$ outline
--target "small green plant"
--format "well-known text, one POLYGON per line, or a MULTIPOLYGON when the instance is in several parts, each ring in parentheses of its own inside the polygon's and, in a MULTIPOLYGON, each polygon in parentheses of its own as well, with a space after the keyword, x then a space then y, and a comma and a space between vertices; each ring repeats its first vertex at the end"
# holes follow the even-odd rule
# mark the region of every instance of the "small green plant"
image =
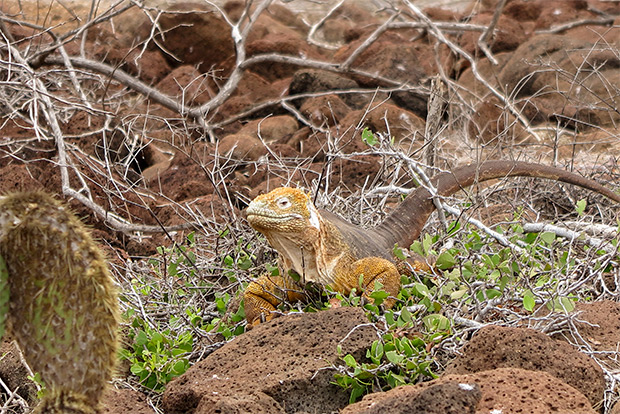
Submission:
POLYGON ((377 138, 368 128, 364 128, 361 135, 362 139, 363 142, 370 146, 374 146, 379 142, 377 138))
MULTIPOLYGON (((359 361, 351 354, 343 355, 342 359, 346 365, 346 369, 341 369, 334 376, 335 383, 345 389, 350 390, 350 403, 357 401, 360 397, 370 392, 380 391, 415 382, 420 377, 434 378, 435 376, 431 370, 433 361, 428 351, 429 343, 423 338, 410 334, 410 327, 413 321, 403 322, 412 315, 404 316, 403 312, 394 320, 392 314, 393 323, 388 332, 382 335, 381 340, 375 340, 367 351, 365 361, 359 361)), ((337 351, 342 354, 340 346, 337 351)))
POLYGON ((33 382, 37 390, 37 398, 42 399, 46 394, 47 393, 47 389, 43 380, 41 377, 41 374, 37 372, 33 376, 29 375, 27 377, 29 380, 33 382))
MULTIPOLYGON (((239 239, 235 248, 216 260, 222 265, 220 272, 225 286, 235 287, 226 289, 203 275, 197 263, 199 246, 194 234, 190 233, 184 243, 168 247, 157 247, 157 255, 148 260, 149 272, 134 274, 128 290, 140 298, 138 306, 130 305, 123 314, 127 327, 128 344, 120 353, 121 358, 129 362, 131 372, 143 387, 160 393, 169 381, 185 372, 190 366, 190 356, 195 349, 195 340, 199 331, 202 335, 216 335, 226 341, 244 332, 244 314, 242 305, 235 313, 227 314, 229 305, 243 285, 237 281, 236 271, 251 267, 251 258, 246 252, 247 244, 239 239)), ((124 293, 120 299, 128 304, 136 299, 124 293)))
POLYGON ((130 371, 138 377, 140 384, 149 389, 156 391, 162 391, 164 387, 171 379, 184 373, 190 367, 188 356, 193 348, 193 336, 191 332, 184 332, 176 334, 169 329, 160 331, 152 328, 140 318, 135 317, 134 311, 130 309, 124 315, 126 319, 133 319, 131 325, 132 329, 128 336, 131 341, 131 348, 121 350, 121 357, 130 362, 130 371))

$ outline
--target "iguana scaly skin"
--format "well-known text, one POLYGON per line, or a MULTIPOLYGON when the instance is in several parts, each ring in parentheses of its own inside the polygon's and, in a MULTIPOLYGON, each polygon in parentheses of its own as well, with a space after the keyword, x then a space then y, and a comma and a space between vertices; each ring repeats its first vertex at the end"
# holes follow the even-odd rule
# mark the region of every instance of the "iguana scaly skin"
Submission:
MULTIPOLYGON (((246 209, 246 218, 253 228, 265 235, 269 243, 279 254, 279 276, 263 276, 250 284, 244 294, 245 312, 248 323, 254 325, 270 318, 278 305, 286 300, 293 302, 304 298, 303 289, 308 281, 329 286, 347 296, 354 287, 367 298, 379 281, 390 297, 382 303, 389 308, 393 306, 400 288, 400 273, 393 259, 392 252, 395 244, 407 247, 419 236, 425 224, 435 208, 431 195, 426 189, 419 187, 413 192, 379 225, 371 229, 363 229, 352 224, 332 213, 316 209, 308 195, 302 190, 290 188, 279 188, 255 198, 246 209)), ((439 174, 430 180, 441 197, 447 197, 472 184, 498 178, 518 176, 536 177, 565 182, 597 192, 620 203, 620 195, 591 180, 561 169, 538 164, 510 161, 489 161, 457 168, 453 171, 439 174)))

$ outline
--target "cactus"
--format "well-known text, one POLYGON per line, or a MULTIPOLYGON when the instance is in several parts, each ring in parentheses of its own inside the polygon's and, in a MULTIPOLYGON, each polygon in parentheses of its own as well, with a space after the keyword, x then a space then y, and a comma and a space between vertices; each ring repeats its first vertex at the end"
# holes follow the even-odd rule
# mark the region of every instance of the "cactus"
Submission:
MULTIPOLYGON (((42 192, 24 192, 11 194, 0 198, 0 255, 4 260, 8 274, 9 310, 6 316, 8 331, 18 343, 29 366, 40 375, 48 390, 35 412, 49 414, 97 414, 102 394, 114 371, 118 348, 117 330, 119 317, 116 292, 102 253, 96 245, 85 225, 57 200, 42 192)), ((0 296, 7 295, 5 290, 0 296)))

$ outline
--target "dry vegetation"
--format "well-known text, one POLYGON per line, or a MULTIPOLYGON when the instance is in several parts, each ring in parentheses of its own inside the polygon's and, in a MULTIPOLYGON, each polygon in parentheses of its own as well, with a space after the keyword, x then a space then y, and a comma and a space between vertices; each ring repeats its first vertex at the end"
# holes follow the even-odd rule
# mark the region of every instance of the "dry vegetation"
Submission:
MULTIPOLYGON (((463 163, 490 158, 537 160, 579 170, 617 190, 620 186, 618 107, 619 85, 604 61, 576 62, 571 72, 554 61, 538 61, 536 69, 508 86, 499 83, 492 62, 508 59, 494 50, 494 32, 506 2, 500 0, 487 21, 431 17, 409 1, 376 3, 367 13, 374 21, 356 21, 348 28, 360 36, 348 46, 328 37, 325 29, 347 4, 337 1, 331 9, 304 20, 260 1, 223 8, 204 1, 204 16, 217 16, 232 53, 209 65, 197 65, 196 78, 164 91, 154 61, 183 59, 182 51, 166 49, 165 18, 182 15, 137 0, 86 4, 0 2, 0 159, 2 192, 41 186, 71 201, 73 208, 91 224, 103 244, 109 246, 110 262, 122 292, 128 364, 115 385, 146 391, 156 410, 162 387, 169 379, 245 330, 238 307, 240 289, 274 262, 274 252, 243 222, 240 212, 259 185, 301 185, 316 194, 316 203, 365 226, 378 222, 413 184, 425 182, 419 174, 432 174, 463 163), (356 63, 380 38, 396 33, 415 41, 424 38, 430 54, 420 63, 438 76, 420 76, 418 82, 356 63), (255 83, 261 68, 287 78, 299 68, 313 68, 358 80, 358 84, 336 91, 275 92, 242 106, 236 99, 255 83), (266 123, 272 114, 294 118, 305 135, 295 153, 267 143, 259 132, 260 156, 218 149, 226 137, 251 120, 266 123), (272 50, 248 53, 248 44, 263 14, 290 18, 289 23, 317 53, 305 57, 272 50), (330 106, 317 118, 299 108, 299 100, 330 95, 361 101, 365 120, 375 113, 374 146, 361 143, 366 121, 344 126, 336 106, 330 106), (399 93, 418 103, 416 116, 427 123, 402 125, 402 117, 378 108, 399 93), (559 88, 565 108, 609 109, 609 120, 575 110, 541 120, 540 112, 559 88), (140 353, 147 344, 161 351, 159 357, 140 353), (603 84, 609 96, 601 96, 593 81, 603 84), (495 119, 480 117, 491 104, 495 119), (465 34, 476 41, 464 43, 465 34)), ((468 285, 453 285, 448 271, 422 276, 411 284, 432 281, 453 299, 444 301, 438 289, 429 300, 442 304, 441 313, 455 322, 453 330, 433 346, 434 367, 438 372, 463 343, 469 330, 490 322, 533 327, 547 333, 560 332, 601 362, 609 377, 607 408, 617 397, 613 363, 585 346, 573 322, 579 317, 561 311, 560 299, 618 299, 620 280, 618 230, 620 211, 609 202, 582 190, 528 180, 509 180, 445 201, 445 211, 428 224, 427 233, 437 235, 428 247, 436 254, 452 249, 459 252, 458 263, 478 263, 500 254, 502 261, 521 263, 524 279, 511 280, 514 286, 491 298, 484 292, 499 285, 497 280, 481 278, 468 285), (522 307, 527 295, 543 310, 548 303, 554 311, 527 312, 522 307), (561 235, 545 241, 527 236, 528 231, 561 235), (535 222, 553 222, 558 228, 537 229, 535 222), (459 303, 461 289, 466 289, 473 300, 459 303), (455 231, 451 224, 458 219, 462 226, 455 231), (522 257, 537 251, 530 263, 522 257), (559 261, 547 266, 550 256, 559 261), (581 199, 588 202, 579 213, 581 199)), ((6 384, 1 413, 25 412, 32 401, 6 384)), ((619 61, 620 50, 603 35, 587 53, 619 61)), ((591 25, 605 31, 611 19, 603 13, 591 25)), ((561 33, 567 27, 536 30, 561 33)))

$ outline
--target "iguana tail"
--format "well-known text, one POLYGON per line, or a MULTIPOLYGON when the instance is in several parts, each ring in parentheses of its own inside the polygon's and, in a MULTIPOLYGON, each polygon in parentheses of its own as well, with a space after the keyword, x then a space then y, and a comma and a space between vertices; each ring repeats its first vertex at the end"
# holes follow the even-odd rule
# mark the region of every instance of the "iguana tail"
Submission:
MULTIPOLYGON (((573 184, 594 191, 620 203, 620 196, 597 182, 568 171, 558 168, 539 164, 515 161, 486 161, 481 163, 467 165, 457 168, 450 172, 441 173, 433 177, 431 181, 440 197, 448 197, 465 188, 475 183, 495 179, 518 176, 542 178, 573 184)), ((406 198, 382 223, 371 231, 385 240, 389 249, 397 243, 402 247, 407 248, 419 237, 424 226, 435 208, 431 194, 424 187, 419 187, 406 198)))

